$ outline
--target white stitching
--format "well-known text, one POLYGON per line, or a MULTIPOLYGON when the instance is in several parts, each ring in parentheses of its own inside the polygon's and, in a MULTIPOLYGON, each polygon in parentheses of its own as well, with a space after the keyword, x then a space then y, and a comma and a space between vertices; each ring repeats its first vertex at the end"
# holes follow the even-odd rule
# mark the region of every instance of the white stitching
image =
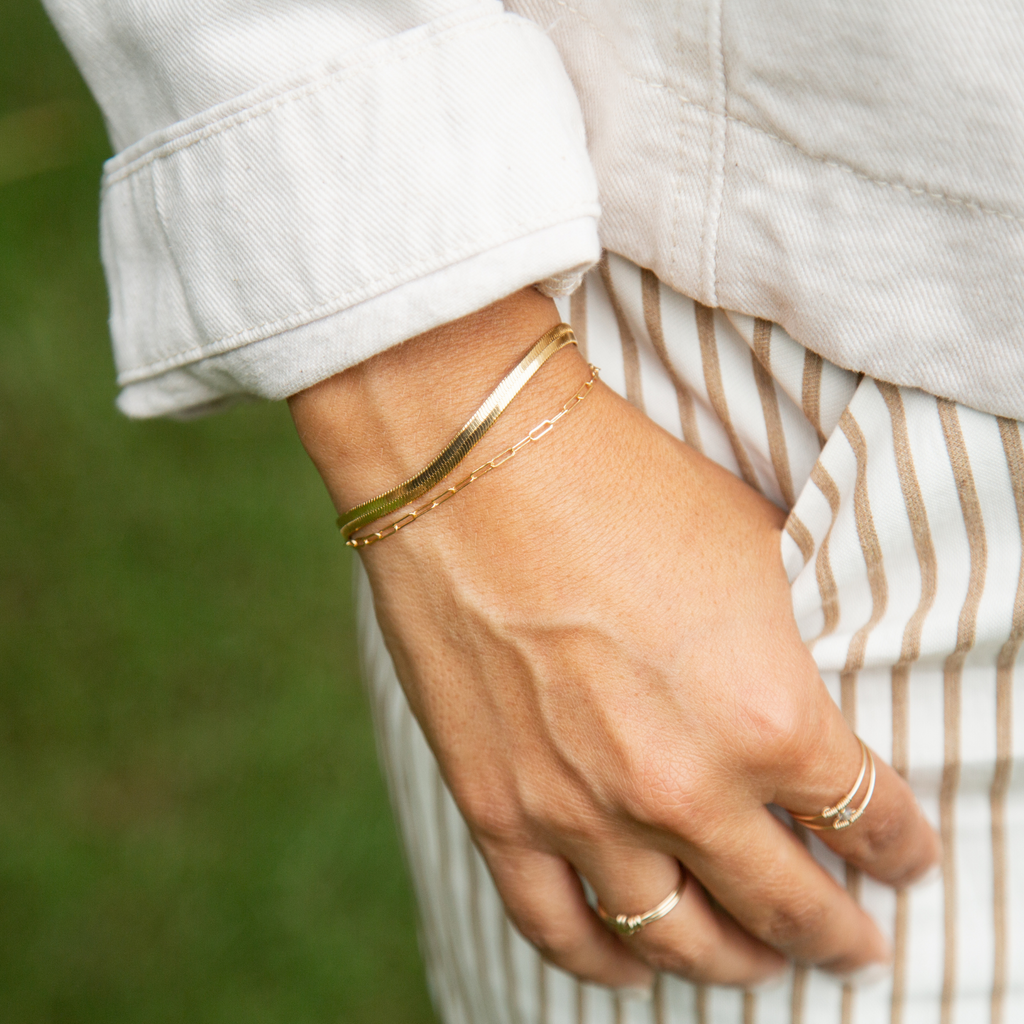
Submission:
POLYGON ((488 18, 449 28, 432 35, 399 54, 389 53, 376 59, 351 64, 331 74, 325 79, 297 86, 280 95, 262 101, 253 106, 225 116, 210 124, 169 140, 105 175, 103 183, 103 192, 135 174, 153 162, 176 154, 209 138, 245 124, 290 103, 300 101, 367 71, 383 65, 394 65, 417 57, 439 38, 448 39, 493 29, 496 20, 488 18))
POLYGON ((727 88, 722 40, 722 0, 709 4, 708 44, 709 60, 714 61, 713 72, 715 76, 714 95, 718 109, 712 121, 709 152, 708 185, 701 244, 701 280, 702 300, 712 307, 717 306, 717 264, 718 232, 720 224, 724 189, 727 136, 727 88))
POLYGON ((1024 224, 1024 217, 983 205, 975 201, 911 186, 904 183, 875 178, 848 165, 809 153, 791 141, 759 128, 740 119, 727 115, 729 120, 735 121, 754 131, 767 136, 822 164, 845 172, 867 182, 918 196, 924 196, 957 206, 973 209, 983 214, 997 217, 1001 219, 1024 224))
MULTIPOLYGON (((188 135, 166 143, 104 177, 103 192, 133 175, 149 163, 187 148, 211 136, 248 122, 285 104, 300 99, 336 84, 349 73, 392 62, 396 59, 393 55, 384 59, 343 69, 323 82, 311 83, 224 119, 188 135)), ((811 153, 792 141, 733 115, 725 114, 726 119, 786 146, 822 165, 837 169, 874 185, 925 197, 1014 223, 1024 224, 1024 216, 990 207, 976 201, 875 177, 850 165, 811 153)), ((630 78, 646 86, 671 92, 683 103, 697 107, 712 116, 720 116, 704 105, 685 96, 672 86, 645 78, 626 67, 612 40, 606 36, 588 15, 562 0, 554 0, 558 5, 587 22, 599 36, 610 44, 623 72, 630 78)), ((450 36, 491 27, 490 21, 484 25, 473 23, 446 30, 438 35, 450 36)), ((436 37, 432 37, 416 49, 408 51, 397 59, 406 59, 414 56, 436 37)))
POLYGON ((248 326, 232 334, 222 336, 202 345, 181 351, 157 361, 121 371, 116 378, 119 386, 142 382, 173 369, 188 365, 199 360, 222 355, 248 345, 262 341, 285 331, 294 330, 349 308, 356 304, 378 298, 392 289, 412 283, 425 273, 440 272, 458 263, 482 254, 491 248, 515 242, 536 233, 587 218, 596 219, 600 211, 592 204, 567 212, 558 210, 544 218, 513 224, 508 233, 482 250, 476 246, 444 254, 444 262, 436 264, 437 256, 428 257, 388 277, 370 282, 377 290, 363 295, 360 289, 350 289, 307 309, 294 312, 287 316, 248 326), (266 330, 264 334, 236 344, 243 336, 266 330))
MULTIPOLYGON (((964 199, 944 193, 915 187, 899 182, 874 177, 850 165, 813 154, 792 141, 735 116, 724 114, 726 119, 791 148, 802 155, 819 163, 850 174, 866 182, 919 196, 923 196, 956 206, 974 210, 982 214, 1024 225, 1024 216, 1018 215, 986 206, 973 200, 964 199)), ((598 36, 609 43, 622 71, 630 78, 646 86, 671 92, 683 103, 697 107, 712 116, 719 116, 703 104, 684 96, 675 88, 665 83, 651 80, 635 73, 625 65, 611 38, 604 34, 589 15, 571 6, 563 0, 554 0, 558 5, 587 22, 598 36)))

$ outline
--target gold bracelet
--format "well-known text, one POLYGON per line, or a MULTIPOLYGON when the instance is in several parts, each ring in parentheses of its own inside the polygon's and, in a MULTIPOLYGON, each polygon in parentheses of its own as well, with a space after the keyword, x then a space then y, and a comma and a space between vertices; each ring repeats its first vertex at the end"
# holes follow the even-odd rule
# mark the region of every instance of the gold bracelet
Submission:
POLYGON ((500 382, 466 424, 424 470, 395 488, 349 510, 337 519, 338 528, 346 540, 359 529, 421 496, 450 474, 491 427, 515 396, 546 361, 563 347, 577 342, 570 326, 560 322, 544 334, 532 347, 513 370, 500 382))
POLYGON ((584 400, 598 379, 599 370, 591 364, 591 376, 569 400, 564 403, 559 413, 535 426, 526 436, 480 467, 468 476, 443 492, 434 499, 385 526, 380 531, 360 537, 348 537, 346 545, 356 549, 368 546, 396 533, 422 515, 436 508, 473 482, 512 459, 521 449, 545 436, 561 419, 584 400))

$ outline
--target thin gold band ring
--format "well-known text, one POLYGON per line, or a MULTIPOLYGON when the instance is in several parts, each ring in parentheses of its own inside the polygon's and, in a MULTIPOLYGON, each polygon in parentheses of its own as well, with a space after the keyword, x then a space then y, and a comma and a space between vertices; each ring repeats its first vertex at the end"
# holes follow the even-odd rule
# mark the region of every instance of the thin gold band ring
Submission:
POLYGON ((663 918, 673 910, 679 902, 687 883, 688 874, 683 868, 683 877, 677 887, 654 908, 642 914, 630 915, 622 914, 612 915, 598 903, 597 913, 608 927, 619 934, 626 936, 634 935, 647 925, 663 918))

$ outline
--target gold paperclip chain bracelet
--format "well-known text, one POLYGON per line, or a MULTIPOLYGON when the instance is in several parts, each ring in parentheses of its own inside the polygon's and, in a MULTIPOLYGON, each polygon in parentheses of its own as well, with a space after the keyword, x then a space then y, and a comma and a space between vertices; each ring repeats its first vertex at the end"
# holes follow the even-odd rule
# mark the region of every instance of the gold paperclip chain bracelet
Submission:
POLYGON ((491 427, 511 401, 547 360, 565 346, 578 343, 569 324, 559 323, 547 331, 494 389, 470 419, 424 470, 390 490, 343 513, 336 522, 346 540, 359 529, 394 511, 424 494, 450 474, 491 427))
POLYGON ((590 364, 591 376, 568 401, 564 403, 560 411, 554 416, 541 422, 531 429, 526 436, 484 464, 460 481, 439 494, 435 499, 413 510, 374 533, 359 537, 349 537, 345 545, 355 548, 365 547, 391 536, 424 514, 438 507, 473 482, 507 462, 526 446, 541 439, 565 416, 585 399, 599 377, 599 370, 590 364))

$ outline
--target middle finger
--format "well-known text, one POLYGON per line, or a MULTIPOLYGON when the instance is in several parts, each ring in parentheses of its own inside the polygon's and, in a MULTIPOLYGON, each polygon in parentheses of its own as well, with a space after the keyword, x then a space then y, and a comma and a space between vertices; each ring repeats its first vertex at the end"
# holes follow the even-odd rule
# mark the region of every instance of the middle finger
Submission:
POLYGON ((796 960, 844 974, 871 963, 888 962, 890 948, 873 921, 813 858, 792 832, 764 807, 729 813, 699 847, 681 841, 673 852, 683 859, 715 899, 752 935, 796 960))

